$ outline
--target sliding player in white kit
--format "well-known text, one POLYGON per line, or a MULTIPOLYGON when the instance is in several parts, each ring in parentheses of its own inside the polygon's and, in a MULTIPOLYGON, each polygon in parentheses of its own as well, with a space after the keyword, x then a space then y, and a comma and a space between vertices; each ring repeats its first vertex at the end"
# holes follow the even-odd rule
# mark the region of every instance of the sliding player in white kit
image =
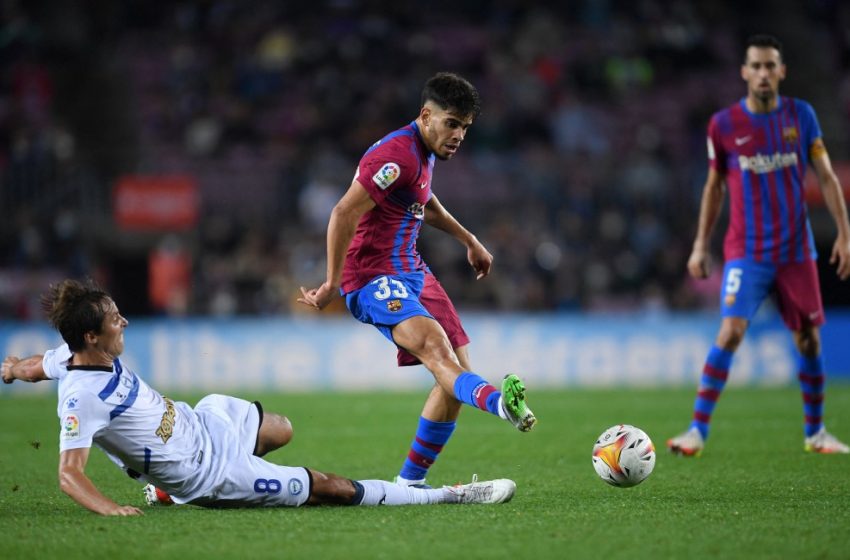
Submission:
POLYGON ((59 478, 61 489, 82 506, 102 515, 137 515, 143 512, 132 505, 119 505, 98 490, 84 472, 92 444, 100 448, 130 476, 168 493, 174 502, 209 507, 261 507, 298 506, 306 504, 391 505, 451 503, 501 503, 512 499, 516 483, 505 479, 434 489, 408 488, 380 480, 357 481, 303 467, 282 466, 263 460, 259 456, 287 444, 293 435, 287 418, 274 414, 264 414, 261 405, 225 395, 208 395, 194 407, 161 396, 118 359, 124 349, 123 332, 128 323, 108 294, 93 284, 67 280, 51 288, 43 300, 49 322, 60 332, 65 344, 42 355, 21 359, 10 356, 2 361, 3 382, 55 380, 59 382, 60 451, 59 478))

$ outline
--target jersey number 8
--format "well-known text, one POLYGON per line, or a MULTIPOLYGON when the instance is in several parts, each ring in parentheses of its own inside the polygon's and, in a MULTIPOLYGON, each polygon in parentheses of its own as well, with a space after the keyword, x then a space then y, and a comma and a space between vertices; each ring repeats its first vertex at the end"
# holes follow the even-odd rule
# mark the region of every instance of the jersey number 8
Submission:
POLYGON ((260 478, 255 480, 254 485, 254 491, 257 493, 275 495, 280 493, 282 489, 282 486, 280 481, 276 479, 264 479, 260 478))

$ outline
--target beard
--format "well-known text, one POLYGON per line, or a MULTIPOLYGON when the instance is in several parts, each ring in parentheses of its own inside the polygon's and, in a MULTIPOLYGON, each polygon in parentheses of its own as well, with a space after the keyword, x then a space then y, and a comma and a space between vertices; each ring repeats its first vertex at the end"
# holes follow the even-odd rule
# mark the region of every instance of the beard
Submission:
POLYGON ((764 104, 768 104, 776 98, 777 94, 776 90, 770 89, 765 90, 763 89, 758 89, 754 92, 755 94, 755 98, 764 104))

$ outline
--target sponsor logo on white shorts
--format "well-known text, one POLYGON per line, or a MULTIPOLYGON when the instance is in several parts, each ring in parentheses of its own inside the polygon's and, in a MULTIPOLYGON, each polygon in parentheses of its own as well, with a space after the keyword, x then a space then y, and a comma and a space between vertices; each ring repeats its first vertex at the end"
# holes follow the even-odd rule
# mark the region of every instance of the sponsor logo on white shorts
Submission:
POLYGON ((393 162, 388 162, 383 165, 373 176, 372 178, 374 182, 380 189, 385 190, 395 181, 400 177, 400 169, 399 165, 393 162))
POLYGON ((303 490, 303 483, 298 479, 293 478, 288 481, 288 488, 290 495, 295 496, 299 495, 303 490))
POLYGON ((80 422, 78 416, 74 414, 67 414, 62 418, 61 427, 61 437, 64 439, 70 439, 79 437, 80 433, 80 422))

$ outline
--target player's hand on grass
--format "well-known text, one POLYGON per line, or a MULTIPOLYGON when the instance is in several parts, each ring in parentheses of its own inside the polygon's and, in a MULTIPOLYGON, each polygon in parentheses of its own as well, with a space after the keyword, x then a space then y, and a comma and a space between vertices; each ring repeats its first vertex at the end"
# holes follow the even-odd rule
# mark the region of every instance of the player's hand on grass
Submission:
POLYGON ((302 286, 300 289, 303 296, 297 299, 298 302, 315 308, 321 310, 333 301, 339 294, 339 289, 332 287, 327 281, 319 287, 314 289, 308 290, 302 286))
POLYGON ((122 506, 117 506, 117 508, 106 514, 112 516, 129 516, 144 515, 144 512, 140 509, 136 507, 128 505, 124 505, 122 506))
POLYGON ((14 356, 7 356, 3 361, 0 367, 0 373, 2 376, 3 383, 10 384, 16 379, 12 376, 11 370, 12 366, 20 360, 20 359, 14 356))

